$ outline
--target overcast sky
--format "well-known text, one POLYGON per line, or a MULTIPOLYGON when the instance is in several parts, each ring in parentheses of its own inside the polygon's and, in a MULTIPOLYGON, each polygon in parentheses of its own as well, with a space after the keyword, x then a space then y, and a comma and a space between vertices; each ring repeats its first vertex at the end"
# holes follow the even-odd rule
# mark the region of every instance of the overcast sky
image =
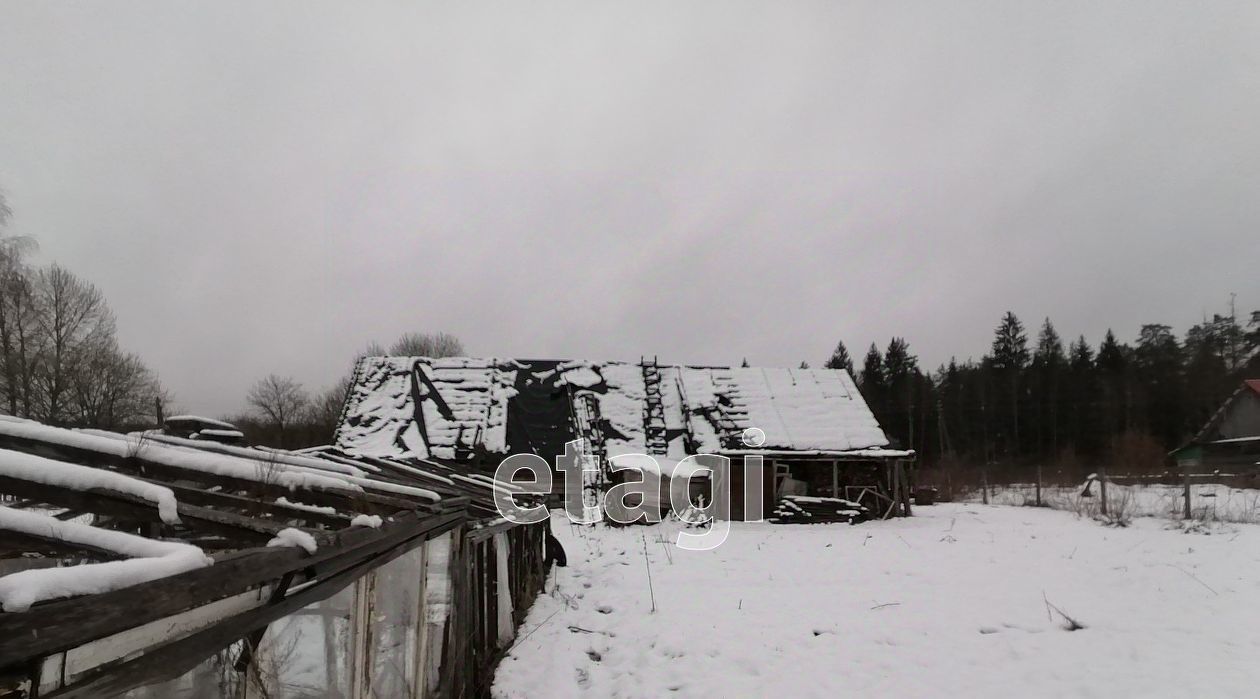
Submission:
POLYGON ((635 358, 652 353, 669 362, 819 365, 840 338, 860 357, 868 343, 904 335, 925 365, 985 353, 1000 315, 1010 308, 1033 327, 1049 315, 1063 334, 1097 341, 1108 326, 1130 341, 1142 323, 1165 322, 1181 331, 1237 294, 1240 312, 1260 306, 1260 2, 730 2, 604 3, 0 2, 0 184, 15 212, 9 232, 37 237, 40 263, 56 260, 100 286, 117 314, 121 342, 152 364, 184 409, 214 414, 238 410, 251 381, 270 372, 291 374, 313 389, 332 384, 361 345, 412 330, 454 332, 479 356, 635 358))

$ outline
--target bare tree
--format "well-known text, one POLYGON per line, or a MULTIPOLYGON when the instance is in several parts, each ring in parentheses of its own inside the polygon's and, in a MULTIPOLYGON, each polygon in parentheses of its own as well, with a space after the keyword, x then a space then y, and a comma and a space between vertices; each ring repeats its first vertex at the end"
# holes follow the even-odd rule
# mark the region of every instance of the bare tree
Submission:
POLYGON ((30 403, 30 364, 26 341, 33 321, 30 281, 30 272, 25 263, 25 257, 37 247, 30 237, 6 235, 4 230, 12 214, 3 191, 0 189, 0 364, 0 396, 9 413, 17 415, 30 403))
POLYGON ((279 446, 284 446, 286 429, 302 418, 310 402, 309 396, 299 382, 289 377, 283 377, 271 374, 257 382, 251 389, 247 397, 248 403, 258 411, 259 415, 277 429, 280 442, 279 446))
POLYGON ((88 362, 97 354, 106 351, 113 343, 115 328, 113 315, 99 289, 58 265, 54 264, 37 272, 33 292, 35 318, 41 342, 36 355, 37 366, 35 375, 39 390, 39 403, 34 408, 34 418, 54 424, 65 423, 70 416, 70 393, 75 365, 88 362))
POLYGON ((35 343, 32 338, 35 321, 34 306, 30 275, 23 258, 35 246, 28 238, 0 237, 0 360, 3 364, 2 392, 5 407, 14 415, 28 413, 31 402, 35 343))
POLYGON ((350 385, 350 376, 346 375, 336 384, 315 397, 310 408, 310 419, 312 424, 320 434, 326 435, 326 439, 330 441, 336 429, 350 385))
POLYGON ((10 413, 57 424, 117 428, 135 425, 152 412, 153 399, 163 392, 154 375, 136 355, 123 352, 117 345, 113 315, 101 291, 57 264, 34 270, 26 264, 26 256, 37 247, 30 237, 4 235, 4 227, 12 212, 0 191, 0 407, 10 413))
POLYGON ((165 399, 165 394, 156 377, 137 355, 122 352, 112 340, 75 365, 72 380, 73 406, 77 423, 107 429, 119 429, 155 419, 155 399, 165 399))
POLYGON ((461 356, 466 352, 461 340, 451 334, 443 332, 435 333, 406 333, 390 346, 389 355, 400 356, 429 357, 433 358, 442 357, 461 356))

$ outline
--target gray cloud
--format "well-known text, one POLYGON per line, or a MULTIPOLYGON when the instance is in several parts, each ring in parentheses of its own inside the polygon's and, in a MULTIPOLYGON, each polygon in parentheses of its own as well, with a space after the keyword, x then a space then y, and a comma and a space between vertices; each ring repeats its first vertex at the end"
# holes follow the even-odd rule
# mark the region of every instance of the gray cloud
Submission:
POLYGON ((15 209, 12 231, 39 237, 42 260, 56 259, 102 286, 117 311, 122 342, 145 355, 187 408, 217 413, 238 408, 252 379, 271 371, 290 373, 314 388, 331 383, 358 346, 410 330, 450 330, 478 354, 636 358, 643 353, 692 362, 819 363, 840 337, 857 353, 870 341, 904 334, 926 364, 984 352, 999 315, 1010 307, 1033 326, 1048 314, 1068 336, 1083 332, 1095 342, 1109 325, 1128 338, 1142 322, 1191 323, 1238 291, 1241 307, 1260 306, 1260 128, 1260 11, 1254 3, 574 3, 570 4, 394 3, 24 3, 8 0, 0 24, 0 182, 15 209))

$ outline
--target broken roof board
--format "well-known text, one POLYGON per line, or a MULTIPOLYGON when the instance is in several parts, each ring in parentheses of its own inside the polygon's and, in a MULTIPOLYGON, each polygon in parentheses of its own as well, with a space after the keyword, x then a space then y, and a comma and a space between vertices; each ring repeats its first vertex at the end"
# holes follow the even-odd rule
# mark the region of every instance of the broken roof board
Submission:
POLYGON ((480 448, 497 454, 506 451, 506 413, 508 400, 515 392, 516 369, 511 364, 492 359, 451 358, 432 359, 405 357, 370 357, 361 360, 336 438, 338 444, 354 452, 373 456, 454 459, 458 451, 480 448), (423 431, 416 420, 416 398, 419 394, 423 431), (416 382, 412 370, 423 372, 424 381, 416 382), (431 399, 429 384, 437 391, 437 399, 431 399))

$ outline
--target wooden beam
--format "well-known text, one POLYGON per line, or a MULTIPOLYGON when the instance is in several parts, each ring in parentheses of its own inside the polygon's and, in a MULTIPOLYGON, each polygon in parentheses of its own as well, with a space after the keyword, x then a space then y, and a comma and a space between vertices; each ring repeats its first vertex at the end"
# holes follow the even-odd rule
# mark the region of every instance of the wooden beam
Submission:
MULTIPOLYGON (((191 482, 209 488, 224 488, 272 498, 293 496, 294 490, 279 484, 209 473, 203 471, 166 464, 137 455, 133 456, 121 456, 84 448, 15 436, 0 432, 0 448, 13 450, 77 464, 107 468, 164 484, 170 483, 191 482)), ((331 506, 337 509, 367 514, 381 514, 399 509, 400 503, 407 503, 407 507, 416 507, 417 503, 397 496, 368 492, 314 488, 296 488, 303 499, 315 505, 331 506)))
MULTIPOLYGON (((0 475, 0 492, 8 493, 37 499, 45 503, 83 512, 115 515, 144 522, 163 523, 159 515, 157 504, 132 494, 104 489, 80 491, 0 475)), ((266 542, 288 525, 178 502, 177 509, 181 521, 246 542, 266 542)), ((322 531, 309 532, 318 539, 328 537, 322 531)))
POLYGON ((99 548, 90 545, 67 542, 60 539, 33 534, 0 529, 0 550, 32 552, 40 552, 47 551, 78 556, 102 561, 126 558, 117 552, 99 548))
MULTIPOLYGON (((205 490, 167 483, 154 482, 172 490, 179 502, 221 508, 231 508, 247 514, 266 514, 274 518, 284 520, 302 520, 309 524, 316 524, 338 529, 348 526, 352 516, 306 510, 298 507, 222 492, 205 490)), ((301 494, 293 496, 301 498, 301 494)))

